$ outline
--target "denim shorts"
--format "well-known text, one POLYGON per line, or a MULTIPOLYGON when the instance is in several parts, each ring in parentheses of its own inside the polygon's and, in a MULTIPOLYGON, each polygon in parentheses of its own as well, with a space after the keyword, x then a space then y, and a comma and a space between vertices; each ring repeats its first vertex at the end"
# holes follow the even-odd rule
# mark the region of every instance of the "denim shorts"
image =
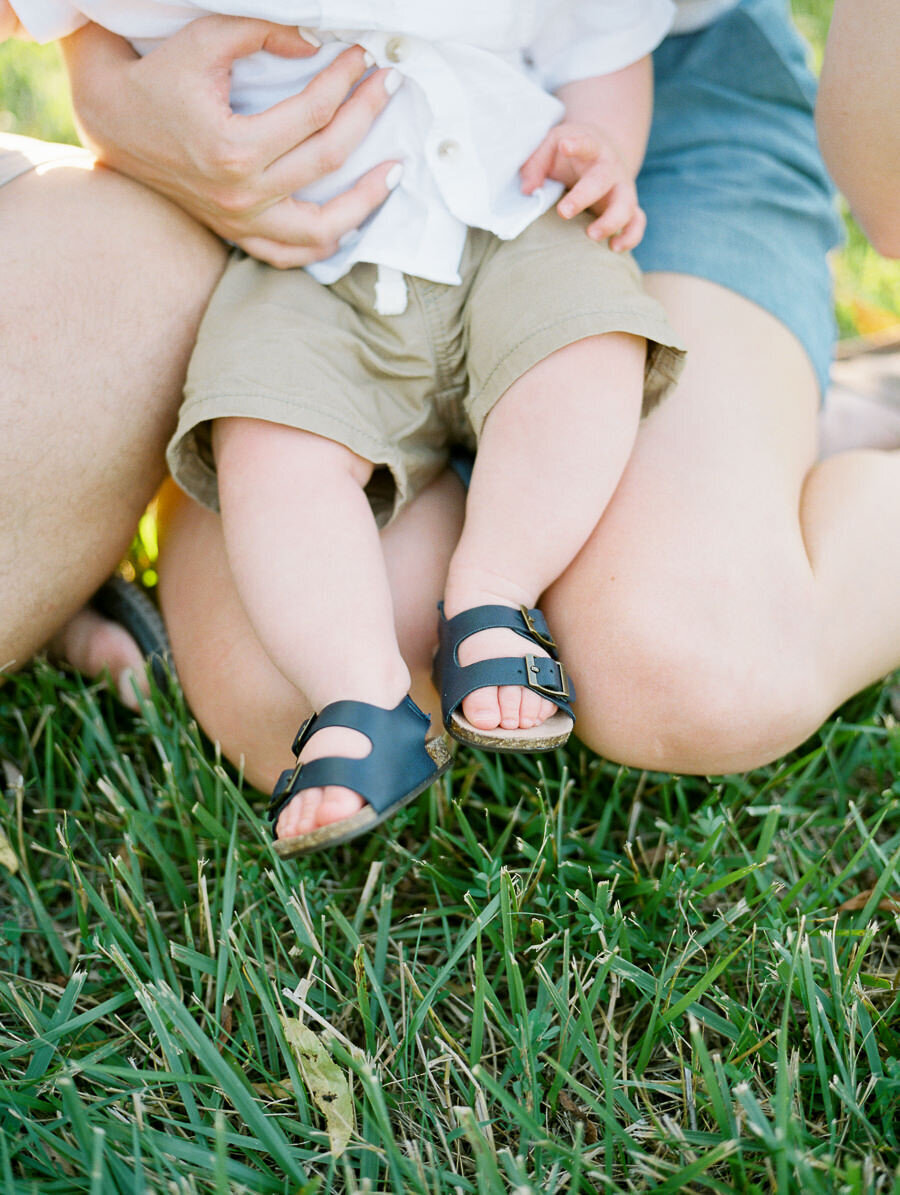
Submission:
POLYGON ((787 0, 746 0, 699 32, 666 38, 654 55, 655 113, 646 160, 637 188, 648 219, 647 233, 633 255, 643 270, 673 272, 706 278, 744 296, 772 314, 798 338, 811 359, 824 393, 834 341, 832 286, 826 255, 842 238, 833 189, 818 151, 813 120, 815 81, 806 66, 806 47, 790 22, 787 0))

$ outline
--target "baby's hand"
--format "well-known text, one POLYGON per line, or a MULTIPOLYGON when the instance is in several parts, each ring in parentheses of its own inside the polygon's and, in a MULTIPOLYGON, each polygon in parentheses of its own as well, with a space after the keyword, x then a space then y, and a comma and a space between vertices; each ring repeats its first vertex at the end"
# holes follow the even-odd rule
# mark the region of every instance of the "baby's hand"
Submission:
POLYGON ((563 122, 552 129, 523 166, 520 173, 523 191, 531 195, 548 177, 564 184, 570 189, 557 206, 558 214, 567 219, 589 209, 599 217, 587 228, 588 236, 598 241, 609 237, 609 247, 617 252, 634 248, 641 241, 646 225, 646 217, 639 205, 634 181, 614 145, 602 130, 591 125, 563 122))

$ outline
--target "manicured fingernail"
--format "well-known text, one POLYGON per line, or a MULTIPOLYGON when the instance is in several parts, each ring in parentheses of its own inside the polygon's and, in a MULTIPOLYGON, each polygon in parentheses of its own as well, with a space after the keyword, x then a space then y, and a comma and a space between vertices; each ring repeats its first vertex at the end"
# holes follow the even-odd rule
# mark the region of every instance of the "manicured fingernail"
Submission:
POLYGON ((304 40, 312 47, 317 49, 321 47, 322 43, 318 37, 309 30, 303 27, 298 27, 298 31, 304 40))
POLYGON ((359 240, 361 235, 359 229, 351 229, 343 234, 338 241, 339 248, 346 248, 351 246, 359 240))
POLYGON ((396 163, 389 171, 385 179, 385 184, 388 190, 392 190, 396 188, 400 182, 403 176, 404 168, 402 163, 396 163))
POLYGON ((399 89, 403 81, 403 76, 397 69, 391 69, 385 77, 383 85, 387 94, 391 97, 399 89))
POLYGON ((365 49, 364 56, 364 63, 367 68, 371 68, 375 63, 375 58, 373 54, 369 51, 365 49))

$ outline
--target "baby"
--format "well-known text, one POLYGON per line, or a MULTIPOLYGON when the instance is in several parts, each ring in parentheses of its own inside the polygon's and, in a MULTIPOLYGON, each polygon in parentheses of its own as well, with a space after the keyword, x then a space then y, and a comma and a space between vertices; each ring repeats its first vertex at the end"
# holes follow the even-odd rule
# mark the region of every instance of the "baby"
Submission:
MULTIPOLYGON (((443 471, 454 442, 477 448, 462 533, 446 578, 434 672, 445 728, 457 739, 495 750, 544 750, 564 742, 573 726, 573 688, 536 601, 574 559, 605 509, 626 466, 640 418, 676 379, 682 354, 660 308, 644 294, 627 250, 639 242, 644 228, 634 185, 649 126, 652 80, 648 53, 665 33, 674 10, 669 0, 432 0, 241 1, 239 13, 299 25, 319 51, 312 59, 290 60, 259 54, 235 64, 231 102, 236 111, 257 111, 296 93, 347 45, 361 44, 394 98, 344 167, 298 195, 324 202, 379 162, 396 159, 388 200, 332 257, 304 270, 279 271, 236 252, 214 297, 198 338, 169 460, 175 479, 196 498, 221 510, 229 561, 243 603, 264 650, 316 711, 295 739, 296 766, 280 777, 271 810, 280 855, 302 854, 362 833, 425 789, 450 762, 444 736, 425 741, 429 719, 409 698, 410 675, 399 650, 379 531, 443 471)), ((86 0, 79 12, 125 36, 141 54, 203 11, 154 0, 86 0)), ((13 0, 20 19, 35 36, 56 36, 67 29, 41 27, 37 0, 13 0)))

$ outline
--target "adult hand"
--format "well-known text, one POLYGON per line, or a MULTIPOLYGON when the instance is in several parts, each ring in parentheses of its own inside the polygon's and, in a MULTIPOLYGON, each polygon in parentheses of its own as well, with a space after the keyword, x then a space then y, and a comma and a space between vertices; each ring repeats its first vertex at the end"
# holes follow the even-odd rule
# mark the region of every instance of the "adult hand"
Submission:
POLYGON ((19 24, 17 16, 8 0, 0 0, 0 43, 17 33, 21 33, 21 27, 19 24))
POLYGON ((262 49, 286 57, 306 57, 316 52, 294 29, 248 18, 209 16, 193 22, 141 59, 127 42, 94 25, 85 26, 62 43, 82 137, 102 162, 162 193, 220 236, 241 246, 249 254, 280 268, 304 265, 335 253, 339 238, 354 229, 386 198, 390 161, 365 174, 350 190, 322 205, 295 201, 291 194, 337 168, 364 136, 390 97, 384 83, 389 71, 378 71, 359 84, 368 67, 361 47, 346 49, 300 93, 257 115, 236 116, 228 106, 232 62, 262 49))

